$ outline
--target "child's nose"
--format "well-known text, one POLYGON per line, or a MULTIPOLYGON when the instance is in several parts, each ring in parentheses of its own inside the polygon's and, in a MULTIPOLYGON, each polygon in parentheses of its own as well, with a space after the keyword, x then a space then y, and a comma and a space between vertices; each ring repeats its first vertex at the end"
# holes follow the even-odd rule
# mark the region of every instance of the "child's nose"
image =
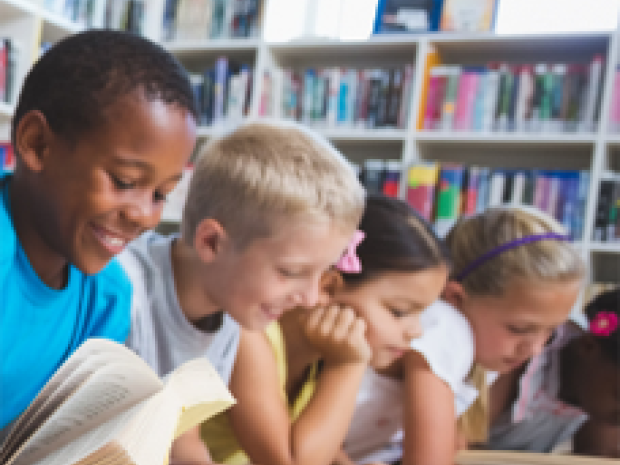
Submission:
POLYGON ((143 228, 148 229, 156 227, 159 222, 161 210, 160 208, 156 208, 149 193, 145 193, 126 206, 123 211, 125 218, 130 222, 143 228))

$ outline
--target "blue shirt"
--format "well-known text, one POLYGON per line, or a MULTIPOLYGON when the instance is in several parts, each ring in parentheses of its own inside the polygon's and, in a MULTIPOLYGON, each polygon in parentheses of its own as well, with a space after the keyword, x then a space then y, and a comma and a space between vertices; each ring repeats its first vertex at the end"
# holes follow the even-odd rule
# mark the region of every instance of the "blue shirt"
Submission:
POLYGON ((43 283, 32 267, 16 235, 10 212, 9 193, 8 188, 11 178, 0 173, 0 430, 22 413, 57 369, 80 344, 90 337, 102 337, 124 343, 128 334, 130 322, 131 284, 119 264, 114 259, 98 274, 86 275, 73 266, 69 265, 68 284, 61 290, 52 289, 43 283))

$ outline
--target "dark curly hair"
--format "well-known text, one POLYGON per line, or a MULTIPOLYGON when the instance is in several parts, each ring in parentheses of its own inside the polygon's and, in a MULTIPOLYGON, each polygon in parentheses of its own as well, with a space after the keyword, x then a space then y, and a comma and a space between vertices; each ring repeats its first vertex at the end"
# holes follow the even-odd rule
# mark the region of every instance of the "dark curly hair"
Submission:
POLYGON ((442 265, 450 267, 451 262, 449 250, 437 236, 427 221, 405 202, 401 200, 380 195, 368 195, 366 205, 359 228, 366 236, 357 248, 357 254, 362 264, 362 273, 341 273, 346 284, 354 286, 379 275, 384 272, 400 271, 407 272, 416 272, 442 265))
POLYGON ((72 142, 104 123, 104 110, 120 98, 138 89, 142 91, 145 98, 149 101, 159 100, 167 104, 176 105, 186 110, 198 121, 198 112, 193 91, 186 72, 177 60, 160 46, 144 38, 129 33, 110 30, 91 30, 68 37, 56 44, 32 67, 26 78, 18 100, 12 124, 12 139, 14 145, 16 130, 23 116, 33 110, 41 111, 54 132, 72 142))
MULTIPOLYGON (((620 287, 615 289, 601 293, 586 306, 585 311, 587 317, 590 323, 602 312, 607 312, 616 315, 617 319, 620 320, 620 287)), ((596 340, 606 355, 620 366, 620 326, 619 326, 607 336, 602 335, 598 336, 594 335, 596 340)))

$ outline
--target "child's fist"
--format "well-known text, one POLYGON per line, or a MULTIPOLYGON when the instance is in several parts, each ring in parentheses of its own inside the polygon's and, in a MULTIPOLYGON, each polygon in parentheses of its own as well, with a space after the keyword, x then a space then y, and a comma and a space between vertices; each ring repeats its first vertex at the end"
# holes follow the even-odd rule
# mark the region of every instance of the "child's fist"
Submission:
POLYGON ((322 358, 327 362, 338 363, 368 363, 371 357, 371 349, 365 337, 366 323, 349 308, 343 308, 336 305, 331 305, 327 307, 320 307, 309 310, 302 315, 302 326, 304 334, 310 343, 322 354, 322 358))

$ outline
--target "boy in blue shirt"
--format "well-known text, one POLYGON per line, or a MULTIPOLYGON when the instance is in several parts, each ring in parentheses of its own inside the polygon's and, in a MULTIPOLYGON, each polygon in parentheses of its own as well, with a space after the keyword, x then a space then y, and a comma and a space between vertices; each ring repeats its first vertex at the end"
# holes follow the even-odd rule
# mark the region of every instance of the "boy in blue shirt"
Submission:
POLYGON ((12 123, 11 139, 17 158, 14 175, 0 174, 0 403, 0 437, 31 402, 58 367, 88 337, 102 337, 124 342, 129 329, 132 288, 127 277, 113 258, 130 241, 159 222, 166 194, 175 187, 194 147, 197 116, 193 93, 185 73, 179 63, 159 46, 139 37, 121 32, 99 30, 75 35, 57 44, 36 63, 26 78, 12 123))

